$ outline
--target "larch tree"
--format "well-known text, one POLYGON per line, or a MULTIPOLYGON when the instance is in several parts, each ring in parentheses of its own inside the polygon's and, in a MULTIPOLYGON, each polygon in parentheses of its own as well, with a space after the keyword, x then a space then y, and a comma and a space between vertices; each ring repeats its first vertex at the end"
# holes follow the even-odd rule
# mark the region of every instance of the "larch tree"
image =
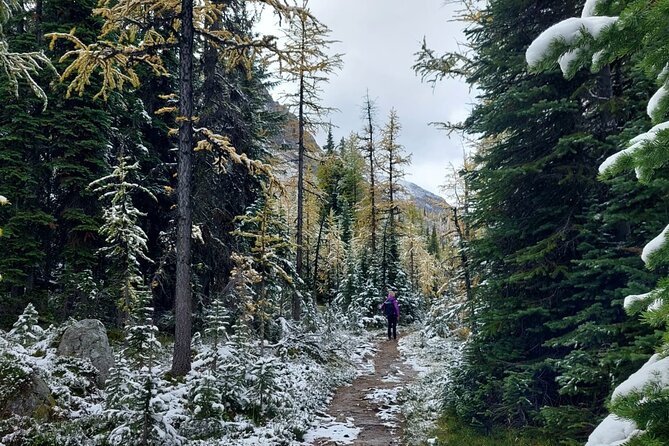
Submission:
MULTIPOLYGON (((286 95, 287 105, 297 111, 298 125, 297 212, 296 225, 296 270, 298 275, 303 275, 305 245, 304 241, 305 145, 305 133, 327 125, 322 116, 333 110, 321 104, 321 83, 327 82, 329 76, 342 66, 342 54, 328 55, 327 50, 335 41, 329 39, 330 29, 312 17, 308 11, 308 0, 303 0, 299 13, 293 15, 286 33, 287 43, 284 50, 290 63, 283 66, 282 70, 287 80, 297 84, 296 91, 286 95)), ((296 295, 292 304, 292 317, 296 320, 300 320, 301 304, 296 295)))
POLYGON ((250 254, 244 257, 257 273, 257 282, 259 289, 256 300, 253 304, 253 315, 258 323, 261 352, 268 333, 267 324, 273 314, 282 313, 282 303, 276 298, 282 294, 278 290, 286 286, 299 295, 295 282, 291 264, 287 262, 284 254, 292 252, 292 244, 288 239, 286 226, 282 217, 277 209, 275 192, 276 186, 271 179, 263 191, 263 195, 251 206, 246 215, 238 216, 239 228, 233 233, 250 244, 250 254))
POLYGON ((450 209, 450 217, 452 218, 451 235, 455 240, 457 255, 459 262, 458 268, 463 285, 464 291, 464 299, 469 308, 470 321, 473 321, 475 306, 473 294, 472 277, 470 262, 468 253, 467 244, 471 239, 471 231, 469 221, 469 211, 471 198, 470 188, 468 182, 468 175, 474 168, 473 163, 466 153, 463 153, 463 165, 460 170, 456 169, 451 163, 445 184, 441 186, 443 191, 452 196, 454 201, 450 209))
MULTIPOLYGON (((70 80, 67 94, 83 94, 95 73, 100 72, 102 80, 96 97, 107 98, 110 91, 124 88, 128 83, 132 88, 140 85, 137 65, 147 65, 156 75, 169 75, 161 55, 178 47, 179 60, 178 107, 165 107, 164 112, 177 112, 178 133, 177 192, 178 221, 177 225, 175 305, 175 342, 171 374, 179 376, 189 372, 191 363, 192 309, 191 261, 192 214, 191 191, 192 166, 195 130, 200 138, 197 144, 199 149, 211 149, 215 146, 222 150, 225 159, 247 164, 248 158, 239 156, 228 139, 203 128, 194 128, 197 118, 194 113, 193 84, 194 80, 193 65, 195 36, 207 40, 218 46, 228 67, 243 66, 249 72, 262 51, 269 50, 278 57, 283 57, 271 36, 250 37, 219 26, 212 26, 227 6, 222 3, 196 3, 192 0, 171 1, 163 0, 122 0, 115 2, 104 0, 93 12, 104 20, 102 32, 96 42, 88 44, 79 39, 74 33, 50 33, 52 45, 59 39, 69 40, 76 47, 62 57, 61 62, 72 61, 62 75, 63 80, 70 80)), ((308 13, 281 0, 248 0, 248 4, 267 6, 279 14, 288 16, 299 13, 312 18, 308 13)))
POLYGON ((374 138, 376 129, 375 119, 376 113, 376 106, 374 102, 370 97, 367 90, 362 107, 362 116, 364 123, 363 132, 361 138, 364 144, 361 148, 367 163, 369 188, 368 186, 368 194, 370 218, 369 224, 370 234, 370 247, 372 256, 376 253, 377 245, 377 236, 378 212, 376 200, 377 190, 376 178, 377 172, 377 162, 376 158, 377 152, 377 144, 374 138))
POLYGON ((397 200, 397 194, 402 190, 401 181, 405 174, 403 168, 411 163, 411 155, 404 155, 404 146, 398 141, 401 127, 396 111, 393 107, 389 113, 388 120, 381 132, 381 139, 379 145, 379 169, 386 178, 381 183, 385 203, 382 204, 383 209, 387 214, 383 229, 382 248, 381 281, 385 284, 396 286, 395 282, 399 266, 398 236, 397 217, 399 210, 397 200))

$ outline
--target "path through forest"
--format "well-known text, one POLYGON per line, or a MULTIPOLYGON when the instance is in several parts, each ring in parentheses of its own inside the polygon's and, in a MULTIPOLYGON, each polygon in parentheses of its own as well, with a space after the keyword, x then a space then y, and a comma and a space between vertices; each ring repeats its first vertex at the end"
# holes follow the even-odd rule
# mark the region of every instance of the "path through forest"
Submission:
POLYGON ((388 341, 385 337, 385 333, 380 333, 376 353, 373 359, 373 367, 369 368, 368 372, 356 378, 350 385, 338 388, 319 428, 309 434, 313 446, 353 445, 358 446, 393 446, 400 445, 404 426, 404 422, 398 402, 398 393, 417 375, 411 366, 402 362, 398 348, 398 340, 388 341))

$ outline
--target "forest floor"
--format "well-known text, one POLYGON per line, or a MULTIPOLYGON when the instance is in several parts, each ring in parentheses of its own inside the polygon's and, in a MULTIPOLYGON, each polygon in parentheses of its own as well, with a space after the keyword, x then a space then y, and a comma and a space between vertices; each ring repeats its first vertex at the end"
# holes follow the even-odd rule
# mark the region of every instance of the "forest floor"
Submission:
POLYGON ((384 332, 380 332, 373 361, 369 361, 367 370, 348 385, 339 388, 335 393, 326 414, 321 414, 318 425, 306 434, 305 440, 314 446, 352 445, 357 446, 401 446, 405 423, 398 398, 398 393, 416 378, 417 372, 401 358, 398 348, 399 339, 388 341, 384 332))

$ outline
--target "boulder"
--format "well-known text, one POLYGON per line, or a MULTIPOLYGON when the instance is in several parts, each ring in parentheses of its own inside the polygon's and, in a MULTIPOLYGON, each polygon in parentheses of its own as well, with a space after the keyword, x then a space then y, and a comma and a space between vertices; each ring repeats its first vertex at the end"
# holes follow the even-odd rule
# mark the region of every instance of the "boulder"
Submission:
POLYGON ((62 356, 71 356, 80 358, 89 359, 99 373, 97 381, 99 386, 103 386, 109 374, 109 370, 114 364, 114 360, 113 356, 104 325, 98 319, 86 319, 77 322, 65 331, 58 347, 57 353, 62 356))
POLYGON ((9 414, 23 416, 28 416, 40 419, 48 417, 55 405, 55 401, 47 384, 39 375, 33 372, 25 378, 10 396, 2 402, 2 412, 3 416, 9 414))

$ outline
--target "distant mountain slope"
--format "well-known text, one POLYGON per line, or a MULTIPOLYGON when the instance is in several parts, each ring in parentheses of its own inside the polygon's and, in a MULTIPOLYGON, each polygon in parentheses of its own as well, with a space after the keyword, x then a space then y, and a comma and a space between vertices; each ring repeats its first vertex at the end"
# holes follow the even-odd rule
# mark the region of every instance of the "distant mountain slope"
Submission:
MULTIPOLYGON (((290 183, 296 177, 297 167, 298 120, 287 108, 268 97, 268 109, 281 112, 286 114, 286 122, 281 132, 272 137, 268 149, 272 155, 272 163, 278 177, 285 183, 290 183)), ((412 202, 416 207, 428 214, 440 214, 450 209, 449 203, 441 197, 424 189, 412 182, 401 180, 400 183, 404 189, 399 196, 399 200, 412 202)), ((313 135, 307 132, 305 136, 306 157, 305 162, 307 168, 316 169, 323 153, 313 135)))
POLYGON ((414 183, 405 180, 401 180, 399 182, 404 189, 399 195, 399 200, 411 201, 419 209, 432 213, 441 213, 451 208, 450 204, 443 198, 422 188, 414 183))
MULTIPOLYGON (((272 156, 272 164, 279 178, 286 180, 297 175, 297 169, 298 155, 297 151, 298 143, 298 118, 284 106, 278 103, 269 97, 267 106, 270 111, 279 112, 285 114, 285 123, 282 130, 273 136, 270 140, 269 150, 272 156)), ((320 147, 311 133, 306 132, 304 136, 304 142, 306 151, 305 162, 306 166, 315 169, 321 157, 322 152, 320 147)))

